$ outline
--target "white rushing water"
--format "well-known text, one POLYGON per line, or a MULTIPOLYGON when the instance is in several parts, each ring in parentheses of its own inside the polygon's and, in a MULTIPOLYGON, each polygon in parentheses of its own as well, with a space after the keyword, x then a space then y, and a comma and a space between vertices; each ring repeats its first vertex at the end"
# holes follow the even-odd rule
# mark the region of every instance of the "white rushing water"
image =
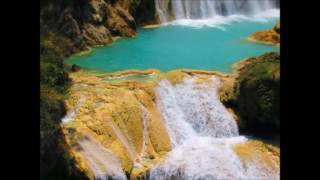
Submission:
POLYGON ((233 150, 233 145, 244 142, 248 139, 240 135, 239 137, 237 124, 231 115, 219 100, 218 91, 220 81, 217 77, 213 77, 207 82, 197 83, 196 78, 185 78, 182 83, 173 86, 169 81, 165 80, 160 81, 156 90, 156 100, 158 108, 163 117, 173 148, 163 162, 151 170, 150 175, 150 179, 155 180, 177 179, 190 180, 201 180, 206 179, 211 180, 258 179, 279 179, 279 172, 272 171, 268 166, 263 166, 262 160, 257 157, 255 161, 248 163, 244 166, 243 163, 233 150))
POLYGON ((61 120, 63 124, 66 124, 72 121, 76 118, 76 114, 78 111, 80 107, 85 101, 86 100, 85 96, 81 95, 79 99, 79 102, 68 112, 67 113, 61 120))
POLYGON ((88 136, 84 136, 79 142, 80 147, 81 147, 90 168, 92 170, 94 174, 94 178, 97 180, 107 180, 111 177, 116 180, 125 180, 127 179, 123 171, 119 160, 118 159, 112 152, 105 148, 97 141, 95 139, 88 136))
POLYGON ((200 135, 218 137, 230 137, 238 135, 238 128, 236 123, 220 101, 216 90, 220 83, 218 78, 213 77, 210 79, 211 83, 204 83, 198 84, 194 83, 195 78, 185 78, 181 84, 174 86, 167 80, 163 80, 159 82, 159 86, 156 91, 157 97, 157 105, 159 110, 162 114, 168 126, 167 130, 170 136, 173 146, 180 144, 185 140, 200 135))
POLYGON ((140 103, 140 108, 142 113, 143 127, 143 131, 142 146, 140 154, 140 159, 144 159, 146 155, 146 151, 149 139, 148 130, 148 124, 150 120, 150 114, 146 108, 141 104, 140 103))
POLYGON ((264 21, 268 18, 277 17, 277 19, 280 15, 277 5, 276 0, 155 0, 156 14, 162 24, 168 24, 189 26, 193 26, 197 27, 206 25, 207 26, 217 26, 231 22, 236 21, 244 20, 257 21, 264 21))
POLYGON ((129 156, 134 163, 135 168, 136 167, 141 167, 141 164, 140 164, 143 159, 145 159, 146 153, 147 144, 149 140, 148 129, 148 123, 150 119, 150 114, 146 108, 141 104, 140 103, 140 108, 142 116, 143 127, 142 138, 142 145, 140 153, 138 153, 135 149, 131 138, 126 130, 128 129, 126 127, 121 120, 119 123, 119 127, 120 125, 121 129, 111 120, 107 121, 109 126, 110 126, 117 137, 125 148, 128 153, 129 156))

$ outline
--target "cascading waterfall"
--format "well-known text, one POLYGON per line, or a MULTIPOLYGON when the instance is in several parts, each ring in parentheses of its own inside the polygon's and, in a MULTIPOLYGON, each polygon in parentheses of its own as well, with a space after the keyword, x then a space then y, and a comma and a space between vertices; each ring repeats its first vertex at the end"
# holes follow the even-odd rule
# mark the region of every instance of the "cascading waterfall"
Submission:
POLYGON ((219 80, 214 76, 211 80, 212 83, 206 84, 195 84, 193 78, 185 78, 182 84, 178 84, 174 87, 168 80, 163 80, 159 82, 159 86, 156 91, 157 95, 157 103, 159 110, 162 114, 168 126, 168 132, 171 138, 171 142, 175 146, 182 143, 186 139, 200 135, 206 135, 214 137, 230 137, 238 135, 238 129, 236 123, 220 101, 219 101, 217 93, 217 88, 219 84, 219 80))
POLYGON ((187 180, 204 179, 279 179, 279 172, 275 172, 271 170, 266 166, 261 165, 260 160, 249 163, 244 166, 241 160, 236 154, 233 149, 234 144, 242 143, 248 141, 245 137, 239 136, 237 124, 231 115, 219 100, 218 91, 220 81, 217 77, 213 77, 208 80, 200 83, 196 78, 185 78, 182 83, 173 86, 169 81, 165 80, 160 81, 156 90, 157 104, 159 110, 163 117, 173 148, 164 161, 150 171, 150 180, 181 179, 187 180))
POLYGON ((150 119, 150 114, 146 108, 141 104, 140 103, 140 108, 142 113, 143 125, 143 131, 142 146, 140 154, 140 159, 141 159, 145 158, 146 150, 148 144, 147 144, 149 139, 147 138, 149 137, 148 132, 148 123, 150 119))
MULTIPOLYGON (((140 103, 140 108, 142 116, 143 124, 143 132, 141 152, 140 153, 136 152, 131 139, 127 132, 122 132, 113 121, 114 120, 107 120, 107 121, 109 125, 113 130, 113 131, 122 144, 126 149, 131 159, 135 164, 136 168, 141 166, 140 162, 145 158, 145 156, 148 140, 148 122, 150 118, 150 114, 146 108, 141 104, 140 103)), ((122 121, 119 121, 120 125, 123 130, 126 130, 126 128, 122 121)))
POLYGON ((79 144, 84 154, 90 168, 93 172, 94 174, 94 178, 97 180, 106 180, 110 178, 111 177, 116 180, 125 180, 127 179, 124 172, 123 171, 120 162, 117 158, 112 152, 107 149, 106 149, 98 142, 95 139, 88 136, 85 136, 80 139, 79 144))
MULTIPOLYGON (((219 98, 219 90, 221 82, 218 76, 200 75, 189 75, 185 74, 185 78, 173 85, 169 80, 163 79, 157 81, 157 85, 154 89, 158 120, 162 119, 164 127, 163 131, 167 131, 169 139, 172 149, 166 154, 161 154, 160 159, 154 161, 149 154, 153 144, 147 144, 152 142, 152 133, 147 130, 152 127, 154 119, 154 107, 144 101, 137 96, 138 104, 141 117, 137 119, 142 121, 142 127, 137 129, 142 131, 141 136, 141 149, 137 150, 131 137, 127 127, 121 119, 115 120, 111 116, 107 115, 103 117, 107 126, 111 128, 113 133, 116 137, 117 142, 122 144, 123 150, 127 152, 128 157, 118 156, 114 153, 119 149, 114 149, 110 146, 106 148, 88 132, 84 131, 84 136, 80 137, 78 141, 79 148, 76 150, 80 151, 95 179, 104 180, 112 178, 118 180, 126 180, 127 178, 124 172, 121 161, 132 160, 132 171, 131 178, 142 177, 146 179, 157 180, 177 179, 186 180, 201 180, 205 179, 216 180, 226 179, 231 180, 240 179, 269 180, 280 179, 279 174, 279 161, 277 152, 266 150, 260 150, 265 146, 258 146, 243 136, 239 136, 238 127, 236 122, 230 112, 224 107, 219 98)), ((80 96, 80 98, 74 109, 68 113, 71 120, 74 119, 79 108, 86 108, 82 103, 89 101, 84 96, 80 96)), ((95 103, 91 106, 96 108, 95 103)))
POLYGON ((61 121, 62 121, 63 124, 66 124, 74 120, 76 116, 76 114, 78 111, 78 110, 80 107, 85 101, 86 100, 85 96, 80 96, 78 104, 76 104, 76 106, 71 110, 63 117, 61 121))
MULTIPOLYGON (((128 154, 133 162, 135 162, 137 160, 138 156, 137 152, 135 151, 131 138, 126 134, 128 133, 122 133, 122 132, 112 120, 111 120, 107 122, 109 123, 109 125, 113 130, 113 131, 122 144, 126 149, 128 153, 128 154)), ((125 128, 121 128, 123 129, 126 129, 122 123, 119 123, 125 128)))
POLYGON ((241 15, 251 15, 272 9, 276 8, 278 1, 274 0, 155 0, 156 12, 159 19, 161 23, 166 23, 173 20, 190 19, 210 19, 214 18, 218 16, 241 15))

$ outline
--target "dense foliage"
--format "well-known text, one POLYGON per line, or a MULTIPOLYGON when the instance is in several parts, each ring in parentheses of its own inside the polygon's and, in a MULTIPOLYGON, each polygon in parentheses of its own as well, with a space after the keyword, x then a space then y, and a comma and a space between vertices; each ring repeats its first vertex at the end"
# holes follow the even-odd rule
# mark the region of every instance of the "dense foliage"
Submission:
POLYGON ((87 179, 80 170, 76 168, 74 161, 68 153, 68 148, 65 141, 60 124, 61 118, 65 115, 66 111, 64 103, 64 98, 70 83, 67 70, 63 62, 63 54, 62 49, 64 45, 58 41, 58 36, 53 36, 51 32, 41 29, 40 40, 40 179, 51 180, 62 179, 87 179))

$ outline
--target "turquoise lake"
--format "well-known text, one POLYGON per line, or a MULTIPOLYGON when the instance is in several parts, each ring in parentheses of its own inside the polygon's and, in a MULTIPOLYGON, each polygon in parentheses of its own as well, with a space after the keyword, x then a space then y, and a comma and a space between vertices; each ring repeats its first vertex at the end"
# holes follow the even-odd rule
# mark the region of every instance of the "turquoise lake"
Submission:
POLYGON ((238 61, 248 57, 260 55, 266 52, 275 51, 279 52, 279 46, 265 45, 247 41, 246 38, 252 33, 256 31, 270 29, 280 20, 277 17, 264 22, 244 21, 230 23, 222 26, 224 28, 210 27, 195 28, 187 26, 169 25, 151 29, 138 29, 138 33, 136 37, 132 38, 123 38, 107 46, 94 48, 91 53, 84 55, 77 55, 70 57, 67 61, 68 64, 75 64, 85 69, 102 71, 107 72, 111 72, 128 69, 134 69, 143 70, 152 68, 164 71, 183 68, 193 69, 212 70, 224 72, 228 73, 232 72, 231 65, 238 61))

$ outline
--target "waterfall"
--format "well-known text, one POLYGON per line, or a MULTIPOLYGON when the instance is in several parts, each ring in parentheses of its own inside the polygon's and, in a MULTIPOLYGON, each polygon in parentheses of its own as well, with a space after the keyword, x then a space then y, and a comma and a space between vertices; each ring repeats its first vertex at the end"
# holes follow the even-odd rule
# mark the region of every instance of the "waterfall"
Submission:
POLYGON ((86 100, 85 96, 81 95, 79 99, 78 105, 77 103, 61 120, 62 123, 65 124, 66 124, 74 120, 76 116, 76 114, 78 111, 80 107, 85 101, 86 100))
POLYGON ((245 137, 239 136, 237 124, 231 115, 220 101, 218 92, 220 85, 220 79, 214 76, 206 80, 202 80, 195 78, 184 78, 181 84, 172 85, 168 80, 161 80, 156 89, 156 101, 158 109, 164 120, 173 148, 173 149, 164 160, 150 171, 150 180, 180 179, 187 180, 214 179, 275 179, 279 179, 279 172, 271 170, 268 166, 264 166, 262 162, 262 158, 258 157, 253 161, 244 165, 241 160, 235 152, 233 148, 235 144, 243 143, 247 141, 245 137))
MULTIPOLYGON (((218 76, 200 75, 186 75, 181 81, 174 84, 162 77, 153 87, 152 102, 145 103, 148 99, 136 95, 136 104, 140 110, 139 114, 142 125, 136 129, 141 136, 141 148, 136 148, 132 137, 123 119, 117 119, 117 121, 107 114, 103 116, 104 122, 116 137, 116 143, 120 143, 128 155, 128 159, 132 164, 131 176, 134 180, 135 175, 143 175, 145 179, 158 180, 176 179, 187 180, 202 180, 207 179, 214 180, 229 179, 246 180, 250 179, 259 180, 280 180, 279 163, 277 152, 262 149, 268 149, 263 146, 258 146, 250 141, 245 137, 239 135, 237 123, 231 114, 220 101, 219 90, 222 83, 218 76), (172 149, 165 154, 160 153, 156 160, 148 157, 149 149, 152 153, 153 144, 147 144, 152 142, 154 136, 148 128, 154 126, 154 104, 157 112, 157 120, 163 120, 164 127, 168 134, 172 149)), ((74 146, 83 156, 84 160, 93 174, 94 179, 105 180, 109 179, 126 180, 127 178, 121 165, 127 157, 118 157, 114 152, 120 149, 112 146, 104 147, 103 140, 90 136, 88 131, 78 130, 85 135, 79 137, 78 146, 74 146)), ((68 114, 63 122, 68 122, 74 119, 78 111, 82 112, 83 108, 89 108, 82 103, 94 102, 91 107, 95 110, 102 107, 103 100, 94 101, 90 99, 86 100, 89 96, 80 96, 79 100, 68 114)), ((80 127, 78 123, 71 123, 70 126, 80 127)))
POLYGON ((150 114, 146 108, 141 104, 140 103, 140 108, 142 113, 143 125, 143 131, 142 146, 140 154, 140 159, 141 159, 145 158, 147 145, 149 139, 147 138, 149 137, 148 132, 148 123, 150 119, 150 114))
POLYGON ((257 13, 265 11, 276 8, 279 2, 275 0, 155 0, 156 13, 161 23, 165 23, 172 20, 191 19, 210 19, 214 18, 218 16, 222 16, 239 15, 237 14, 246 15, 253 15, 257 13))
POLYGON ((142 145, 140 153, 138 154, 135 149, 133 145, 132 140, 126 131, 127 128, 125 126, 121 120, 119 123, 119 127, 120 125, 121 129, 116 125, 112 119, 107 119, 108 124, 112 129, 115 134, 127 151, 129 155, 131 160, 134 162, 137 167, 141 166, 140 162, 145 158, 147 145, 149 139, 147 138, 149 137, 148 132, 148 122, 150 119, 150 114, 146 108, 140 103, 140 108, 142 116, 143 126, 142 141, 142 145), (124 133, 120 130, 123 129, 124 133))
POLYGON ((175 146, 180 144, 185 140, 198 135, 216 137, 232 137, 238 135, 238 128, 235 121, 220 101, 217 93, 220 81, 217 77, 213 77, 206 83, 199 83, 201 84, 194 83, 195 78, 185 78, 182 83, 175 86, 171 85, 170 81, 164 80, 160 81, 157 90, 156 88, 157 100, 157 105, 167 125, 167 129, 170 136, 172 144, 175 146))
MULTIPOLYGON (((121 129, 119 129, 115 123, 114 124, 113 120, 109 120, 108 123, 109 125, 112 129, 115 134, 127 151, 130 158, 135 163, 138 158, 137 152, 135 150, 131 139, 128 135, 128 133, 122 133, 121 129)), ((124 124, 120 121, 120 125, 122 128, 122 129, 126 130, 126 128, 124 124)))
POLYGON ((106 149, 97 141, 95 139, 88 136, 85 136, 80 139, 79 144, 82 150, 90 168, 93 172, 95 180, 106 180, 112 177, 112 179, 119 180, 125 180, 127 179, 122 169, 120 162, 117 158, 112 152, 107 149, 106 149))

